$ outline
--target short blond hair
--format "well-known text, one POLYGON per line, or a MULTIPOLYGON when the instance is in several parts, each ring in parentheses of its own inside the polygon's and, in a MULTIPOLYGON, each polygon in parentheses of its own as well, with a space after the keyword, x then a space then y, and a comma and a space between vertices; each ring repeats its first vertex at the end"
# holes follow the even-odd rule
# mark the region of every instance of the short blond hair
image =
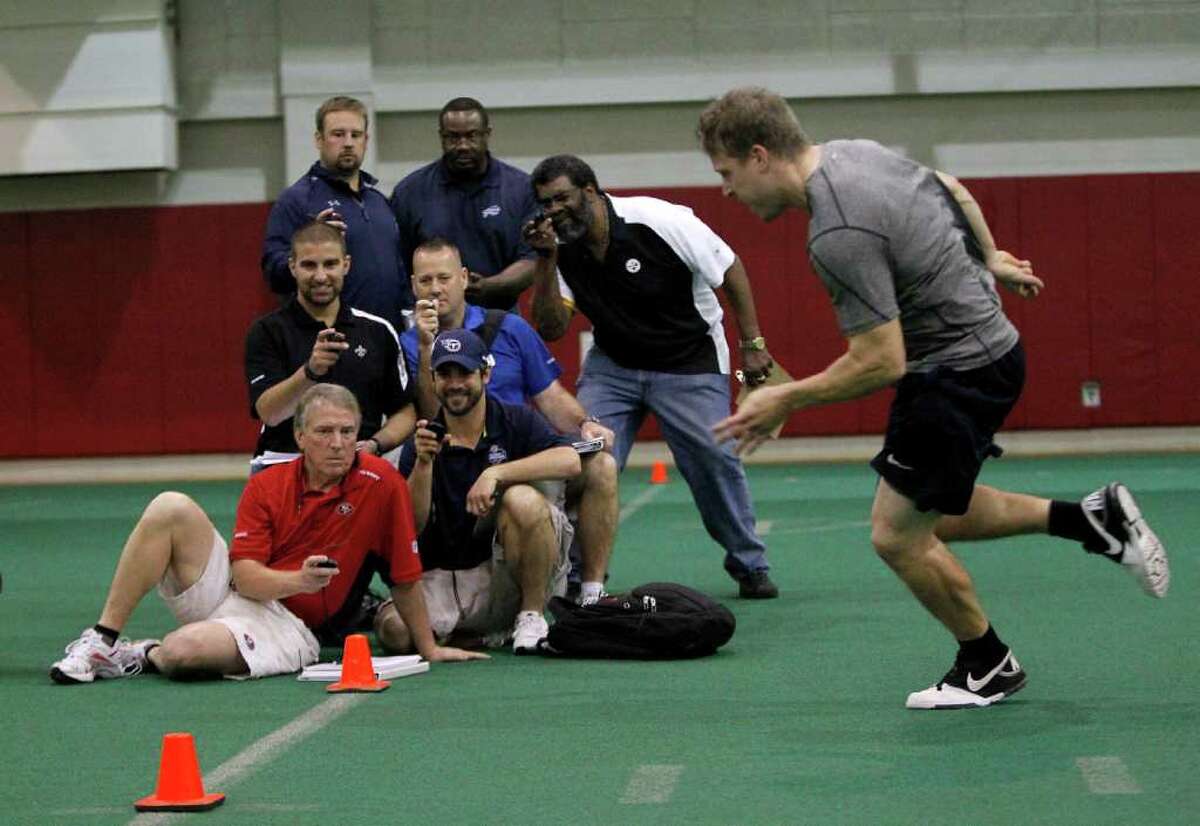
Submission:
POLYGON ((761 145, 773 154, 794 157, 810 145, 810 140, 801 127, 793 111, 781 96, 762 87, 740 87, 732 90, 710 103, 701 113, 696 132, 704 151, 711 156, 722 154, 737 160, 745 159, 754 145, 761 145))
POLYGON ((364 122, 363 127, 365 132, 369 125, 369 115, 366 107, 360 100, 346 96, 334 96, 323 102, 316 112, 315 118, 317 133, 323 135, 325 118, 328 113, 340 111, 348 111, 356 113, 362 117, 364 122))

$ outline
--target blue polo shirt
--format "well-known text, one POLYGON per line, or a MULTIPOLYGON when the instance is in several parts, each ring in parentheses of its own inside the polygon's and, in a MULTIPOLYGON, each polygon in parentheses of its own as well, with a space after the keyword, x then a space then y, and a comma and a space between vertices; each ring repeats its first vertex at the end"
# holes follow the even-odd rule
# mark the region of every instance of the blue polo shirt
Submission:
MULTIPOLYGON (((474 449, 445 445, 433 462, 430 517, 418 540, 423 569, 463 570, 475 567, 492 558, 492 533, 484 531, 482 536, 473 536, 476 520, 466 509, 466 494, 484 470, 491 465, 518 460, 557 446, 571 446, 572 438, 558 434, 538 412, 523 405, 510 405, 485 396, 485 430, 474 449)), ((400 472, 407 478, 411 475, 415 462, 414 438, 410 437, 402 446, 398 464, 400 472)), ((444 412, 440 411, 434 419, 445 423, 444 412)))
MULTIPOLYGON (((536 331, 522 317, 508 312, 502 321, 490 346, 490 351, 495 363, 486 389, 489 396, 509 404, 525 404, 552 384, 562 373, 561 368, 536 331)), ((418 378, 418 331, 414 328, 406 331, 399 337, 410 377, 418 378)), ((478 332, 486 320, 486 310, 468 302, 465 306, 464 325, 466 329, 478 332)))
POLYGON ((496 274, 520 259, 535 257, 535 253, 523 240, 520 227, 536 210, 530 176, 522 170, 498 160, 489 153, 487 170, 482 179, 464 182, 456 181, 449 176, 441 159, 413 172, 397 184, 392 193, 391 205, 399 226, 401 251, 405 267, 411 266, 413 252, 421 243, 435 237, 444 237, 460 248, 464 267, 485 277, 496 274))
POLYGON ((360 191, 356 194, 346 183, 317 162, 295 183, 283 191, 270 212, 261 260, 262 273, 275 293, 295 294, 296 285, 287 264, 292 234, 322 211, 331 207, 342 216, 347 226, 347 249, 352 259, 341 297, 342 303, 384 318, 399 330, 405 328, 400 310, 411 308, 414 302, 409 278, 399 250, 399 229, 386 197, 375 187, 377 179, 360 170, 360 191))

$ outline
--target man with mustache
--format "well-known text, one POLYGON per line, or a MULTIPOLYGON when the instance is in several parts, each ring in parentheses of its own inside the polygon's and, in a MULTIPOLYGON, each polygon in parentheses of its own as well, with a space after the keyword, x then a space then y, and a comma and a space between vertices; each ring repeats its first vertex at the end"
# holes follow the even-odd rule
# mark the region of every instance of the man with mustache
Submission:
POLYGON ((438 122, 443 157, 405 177, 394 189, 390 200, 400 229, 402 259, 408 266, 417 247, 436 236, 448 239, 459 248, 464 266, 469 270, 468 300, 483 307, 510 309, 531 282, 534 254, 522 238, 521 225, 535 209, 527 173, 496 158, 488 151, 492 130, 488 113, 480 101, 462 96, 444 104, 438 122))
POLYGON ((363 103, 353 98, 338 96, 326 100, 317 110, 314 140, 320 158, 291 186, 284 190, 270 211, 260 266, 269 287, 284 300, 295 292, 295 282, 288 265, 291 237, 299 227, 314 220, 328 223, 343 232, 354 267, 345 280, 344 298, 350 305, 388 320, 398 331, 406 328, 405 313, 411 310, 413 301, 404 261, 399 252, 399 230, 385 195, 375 188, 377 180, 361 168, 368 143, 368 112, 363 103))
POLYGON ((716 290, 720 288, 732 306, 741 335, 741 359, 750 381, 763 377, 772 363, 758 324, 745 268, 729 246, 687 208, 649 197, 614 197, 602 192, 592 168, 576 156, 558 155, 541 161, 531 177, 546 220, 526 228, 530 244, 538 251, 532 309, 536 329, 548 341, 562 337, 576 308, 593 323, 595 344, 588 354, 578 382, 578 401, 615 433, 615 455, 622 469, 645 414, 653 411, 711 537, 725 549, 725 569, 739 584, 739 596, 752 599, 776 598, 779 590, 769 577, 765 546, 755 529, 755 519, 744 469, 730 447, 716 444, 709 429, 730 412, 729 357, 716 290))
POLYGON ((174 679, 214 676, 256 678, 295 672, 318 660, 317 634, 355 604, 355 588, 378 571, 390 585, 394 609, 409 627, 415 648, 429 661, 476 659, 480 654, 439 646, 432 636, 420 585, 421 567, 415 551, 412 505, 406 485, 389 463, 355 450, 360 414, 354 395, 336 384, 316 384, 299 399, 293 424, 302 456, 251 477, 239 501, 232 542, 228 547, 200 505, 182 493, 164 492, 151 500, 124 546, 98 622, 67 647, 66 656, 53 664, 49 676, 60 684, 80 684, 157 672, 174 679), (181 625, 162 640, 128 641, 119 635, 145 594, 156 588, 181 625))
MULTIPOLYGON (((433 387, 442 408, 432 422, 420 421, 415 436, 402 447, 399 466, 410 484, 424 575, 422 585, 434 633, 440 640, 455 635, 498 647, 511 638, 514 654, 534 653, 548 629, 542 610, 550 596, 565 594, 572 530, 566 515, 530 483, 574 478, 580 473, 581 463, 569 437, 559 435, 541 415, 527 406, 503 404, 484 393, 491 371, 486 345, 473 331, 459 329, 442 332, 434 342, 432 357, 433 387)), ((378 612, 377 629, 397 646, 406 632, 405 624, 387 604, 378 612)))

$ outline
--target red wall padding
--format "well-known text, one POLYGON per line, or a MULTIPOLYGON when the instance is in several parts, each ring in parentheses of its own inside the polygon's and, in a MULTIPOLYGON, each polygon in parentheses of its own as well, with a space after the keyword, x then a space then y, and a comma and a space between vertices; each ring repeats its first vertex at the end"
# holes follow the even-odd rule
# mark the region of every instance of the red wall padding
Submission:
MULTIPOLYGON (((258 426, 249 417, 241 369, 243 337, 251 320, 275 305, 257 269, 267 204, 17 213, 0 215, 0 335, 10 375, 3 397, 0 456, 27 457, 250 451, 258 426)), ((1200 173, 967 180, 985 212, 999 245, 1031 260, 1048 285, 1041 298, 1028 303, 1005 292, 1004 305, 1026 340, 1030 370, 1025 396, 1008 421, 1010 429, 1200 424, 1200 398, 1194 383, 1200 371, 1200 265, 1200 234, 1195 229, 1200 201, 1200 173), (1081 405, 1080 384, 1100 381, 1103 406, 1089 410, 1081 405)), ((828 300, 807 262, 805 221, 793 212, 767 226, 714 187, 638 190, 690 206, 731 244, 745 263, 754 287, 759 319, 774 356, 797 377, 820 370, 844 350, 828 300)), ((801 412, 787 424, 787 435, 878 433, 884 426, 889 393, 868 399, 801 412)), ((587 322, 577 317, 566 337, 552 346, 572 388, 578 368, 578 335, 587 322)), ((727 312, 727 332, 732 343, 738 336, 727 312)))

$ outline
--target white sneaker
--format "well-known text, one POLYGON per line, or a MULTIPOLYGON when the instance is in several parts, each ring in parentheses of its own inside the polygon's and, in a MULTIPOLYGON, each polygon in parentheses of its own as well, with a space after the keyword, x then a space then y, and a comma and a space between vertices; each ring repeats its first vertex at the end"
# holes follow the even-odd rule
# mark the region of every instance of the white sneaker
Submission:
POLYGON ((513 653, 519 655, 537 653, 538 643, 548 635, 549 626, 541 612, 529 611, 520 611, 517 616, 513 631, 513 653))
POLYGON ((1118 482, 1113 482, 1085 497, 1081 502, 1086 517, 1101 540, 1084 544, 1085 549, 1101 554, 1118 563, 1137 579, 1146 594, 1159 598, 1165 596, 1169 586, 1169 564, 1164 546, 1143 518, 1135 499, 1126 486, 1118 482))
POLYGON ((84 630, 79 638, 65 648, 66 656, 52 665, 50 675, 53 680, 61 684, 89 683, 96 679, 110 679, 134 676, 142 671, 145 661, 145 645, 138 649, 126 639, 120 639, 111 647, 93 627, 84 630))
POLYGON ((956 659, 954 666, 939 682, 928 688, 908 695, 905 707, 912 709, 942 710, 986 707, 1005 700, 1025 686, 1026 674, 1012 654, 1010 649, 999 663, 991 669, 982 673, 980 679, 976 680, 967 665, 956 659))

